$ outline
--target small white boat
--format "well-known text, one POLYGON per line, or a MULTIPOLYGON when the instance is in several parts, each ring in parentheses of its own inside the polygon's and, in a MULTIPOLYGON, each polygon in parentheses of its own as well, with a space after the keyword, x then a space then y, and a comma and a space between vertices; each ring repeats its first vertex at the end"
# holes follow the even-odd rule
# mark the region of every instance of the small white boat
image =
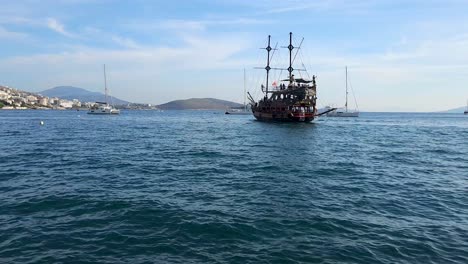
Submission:
POLYGON ((359 117, 359 112, 355 111, 350 111, 346 109, 340 108, 337 109, 330 112, 326 114, 326 116, 331 117, 359 117))
MULTIPOLYGON (((359 117, 359 111, 357 110, 352 110, 348 109, 348 75, 347 66, 346 69, 346 96, 345 107, 341 108, 337 108, 336 110, 331 111, 327 113, 326 114, 327 117, 359 117)), ((329 106, 325 108, 332 109, 329 106)), ((356 102, 356 106, 357 108, 357 104, 356 102)))
POLYGON ((245 109, 231 109, 225 112, 225 114, 230 115, 251 115, 252 113, 251 111, 247 111, 246 107, 245 109))
POLYGON ((468 99, 467 101, 467 106, 464 112, 465 115, 468 115, 468 99))
POLYGON ((97 102, 88 110, 88 114, 120 114, 120 110, 114 108, 110 105, 104 102, 97 102))
POLYGON ((95 102, 89 109, 87 113, 89 114, 100 115, 116 115, 120 114, 120 110, 117 109, 108 103, 108 91, 106 77, 106 69, 104 64, 104 71, 105 91, 105 102, 95 102))

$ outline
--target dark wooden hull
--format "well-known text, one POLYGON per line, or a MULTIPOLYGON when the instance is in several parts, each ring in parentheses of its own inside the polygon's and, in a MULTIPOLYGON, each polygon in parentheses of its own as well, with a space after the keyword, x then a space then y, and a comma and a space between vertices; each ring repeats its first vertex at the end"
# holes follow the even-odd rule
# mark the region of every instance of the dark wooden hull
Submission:
POLYGON ((299 113, 281 112, 273 113, 254 111, 253 114, 256 119, 260 121, 271 122, 312 122, 314 119, 314 115, 311 113, 299 113))

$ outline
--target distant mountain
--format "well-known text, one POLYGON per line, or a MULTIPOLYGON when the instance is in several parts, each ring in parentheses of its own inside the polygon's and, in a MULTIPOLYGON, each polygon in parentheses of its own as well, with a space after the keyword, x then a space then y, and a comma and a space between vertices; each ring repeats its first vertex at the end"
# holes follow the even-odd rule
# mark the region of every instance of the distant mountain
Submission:
MULTIPOLYGON (((49 97, 56 97, 69 100, 77 99, 82 102, 88 102, 105 101, 105 95, 101 93, 96 92, 92 92, 85 89, 71 86, 59 86, 38 93, 49 97)), ((125 105, 129 103, 129 102, 110 96, 109 97, 109 102, 115 105, 125 105)))
POLYGON ((449 109, 451 110, 442 111, 442 113, 463 113, 466 109, 466 107, 457 107, 459 108, 449 109))
POLYGON ((163 104, 157 106, 158 108, 168 110, 194 110, 201 109, 220 110, 224 110, 228 108, 238 108, 244 105, 237 103, 218 99, 210 98, 190 98, 192 99, 181 100, 177 100, 173 101, 163 104))

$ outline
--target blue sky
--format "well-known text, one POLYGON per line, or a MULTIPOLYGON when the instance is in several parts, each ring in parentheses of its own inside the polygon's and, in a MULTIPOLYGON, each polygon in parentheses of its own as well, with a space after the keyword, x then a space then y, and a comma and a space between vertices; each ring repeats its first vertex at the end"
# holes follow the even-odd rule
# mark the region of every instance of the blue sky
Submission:
MULTIPOLYGON (((401 1, 370 0, 352 1, 335 0, 311 1, 287 0, 277 1, 251 0, 131 1, 103 0, 28 0, 18 1, 0 0, 0 84, 31 91, 39 91, 61 85, 72 85, 95 91, 103 91, 102 65, 106 64, 111 95, 135 102, 162 103, 170 100, 197 97, 213 97, 241 102, 243 97, 243 69, 246 68, 248 89, 254 96, 260 96, 259 87, 264 80, 264 71, 252 69, 265 63, 264 51, 258 48, 266 46, 266 36, 271 33, 273 45, 287 46, 288 32, 293 31, 296 45, 304 38, 295 68, 307 67, 309 73, 318 75, 319 106, 344 104, 344 67, 348 65, 350 82, 362 111, 437 111, 465 105, 468 94, 468 1, 455 0, 441 1, 401 1)), ((288 51, 279 48, 272 63, 278 67, 285 67, 288 51)), ((281 78, 280 72, 273 72, 272 80, 281 78)))

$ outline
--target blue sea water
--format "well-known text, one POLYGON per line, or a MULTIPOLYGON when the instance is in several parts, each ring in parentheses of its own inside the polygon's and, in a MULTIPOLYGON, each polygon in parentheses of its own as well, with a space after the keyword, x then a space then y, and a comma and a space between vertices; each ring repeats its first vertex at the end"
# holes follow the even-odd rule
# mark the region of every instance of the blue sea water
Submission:
POLYGON ((125 111, 119 116, 88 116, 85 112, 65 111, 0 111, 0 263, 448 263, 468 263, 468 116, 452 114, 364 113, 360 117, 345 119, 321 118, 310 124, 265 123, 254 121, 253 116, 227 116, 220 112, 208 111, 125 111))

